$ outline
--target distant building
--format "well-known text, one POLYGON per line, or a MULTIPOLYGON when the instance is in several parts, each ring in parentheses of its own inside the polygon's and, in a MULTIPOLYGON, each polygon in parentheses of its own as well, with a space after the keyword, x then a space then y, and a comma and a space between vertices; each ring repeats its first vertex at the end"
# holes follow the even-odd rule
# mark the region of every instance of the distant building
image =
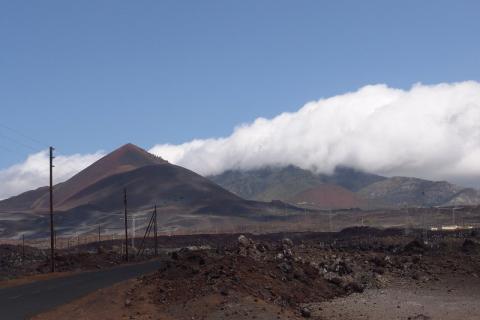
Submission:
POLYGON ((467 226, 449 225, 444 225, 446 226, 436 227, 431 227, 430 230, 432 231, 436 231, 440 230, 445 231, 466 230, 473 229, 473 226, 467 226))

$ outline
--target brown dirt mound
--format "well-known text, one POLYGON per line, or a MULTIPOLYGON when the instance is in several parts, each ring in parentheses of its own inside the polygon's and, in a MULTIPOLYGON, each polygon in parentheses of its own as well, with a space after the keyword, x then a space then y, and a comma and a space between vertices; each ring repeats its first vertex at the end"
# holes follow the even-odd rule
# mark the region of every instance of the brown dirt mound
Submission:
POLYGON ((187 302, 195 297, 218 293, 225 296, 234 293, 247 295, 282 306, 296 306, 301 303, 312 301, 322 301, 344 293, 345 291, 321 277, 316 269, 306 263, 255 259, 251 257, 234 254, 216 254, 211 252, 201 251, 193 252, 185 251, 177 255, 155 274, 144 280, 148 283, 155 282, 157 287, 156 302, 162 304, 187 302))

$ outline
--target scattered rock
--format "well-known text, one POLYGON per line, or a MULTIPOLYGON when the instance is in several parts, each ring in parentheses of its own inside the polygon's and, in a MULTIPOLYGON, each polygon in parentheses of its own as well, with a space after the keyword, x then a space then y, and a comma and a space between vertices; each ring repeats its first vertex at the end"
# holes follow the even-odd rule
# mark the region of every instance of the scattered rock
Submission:
POLYGON ((419 254, 423 254, 426 249, 425 245, 420 241, 418 240, 413 240, 404 247, 404 251, 408 253, 419 254))
POLYGON ((301 311, 301 316, 305 318, 310 318, 311 316, 311 310, 308 308, 307 307, 303 307, 302 309, 301 307, 300 313, 301 311))
POLYGON ((292 240, 288 238, 284 238, 283 240, 282 238, 282 245, 287 248, 292 248, 294 245, 292 240))
POLYGON ((480 243, 477 242, 470 239, 467 239, 463 242, 462 247, 462 251, 469 254, 473 254, 480 253, 480 243))
POLYGON ((288 273, 292 271, 292 267, 289 263, 285 262, 282 262, 276 266, 285 273, 288 273))
POLYGON ((246 237, 247 236, 241 235, 238 238, 238 242, 239 246, 244 247, 249 247, 251 244, 251 240, 246 237))

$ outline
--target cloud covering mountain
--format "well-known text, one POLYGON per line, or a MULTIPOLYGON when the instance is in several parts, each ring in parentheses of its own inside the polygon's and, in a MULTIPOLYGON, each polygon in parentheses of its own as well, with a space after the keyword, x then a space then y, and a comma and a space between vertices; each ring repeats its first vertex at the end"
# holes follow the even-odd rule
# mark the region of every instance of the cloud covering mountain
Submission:
POLYGON ((330 173, 336 166, 340 165, 385 175, 403 175, 434 179, 449 179, 470 184, 480 177, 480 83, 470 81, 458 83, 431 85, 416 84, 409 90, 390 88, 385 85, 369 85, 356 91, 308 103, 296 112, 281 114, 272 119, 259 118, 252 123, 238 126, 229 137, 215 139, 197 140, 179 145, 157 145, 150 150, 170 161, 206 175, 219 173, 228 169, 251 169, 269 165, 280 166, 291 164, 317 172, 330 173))
MULTIPOLYGON (((218 174, 228 169, 251 169, 266 166, 282 166, 290 164, 319 173, 331 173, 336 166, 341 165, 388 176, 399 175, 438 180, 442 179, 477 187, 480 183, 480 82, 467 81, 458 83, 431 85, 418 84, 407 90, 391 88, 385 85, 368 85, 356 91, 308 103, 296 112, 281 114, 271 119, 259 118, 252 122, 237 127, 230 136, 226 137, 192 141, 178 145, 164 144, 154 146, 149 151, 175 164, 180 165, 204 175, 218 174)), ((0 171, 0 199, 37 187, 46 185, 48 181, 48 157, 45 151, 27 157, 24 162, 0 171)), ((103 152, 84 155, 59 156, 56 160, 56 182, 63 181, 101 157, 103 152)))

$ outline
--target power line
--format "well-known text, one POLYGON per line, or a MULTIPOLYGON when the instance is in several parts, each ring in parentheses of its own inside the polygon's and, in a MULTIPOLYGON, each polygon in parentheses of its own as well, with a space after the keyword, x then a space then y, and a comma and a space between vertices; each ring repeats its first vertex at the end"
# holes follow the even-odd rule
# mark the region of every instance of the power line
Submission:
POLYGON ((50 173, 49 180, 50 183, 49 188, 50 212, 50 223, 51 245, 51 272, 55 272, 55 257, 54 253, 55 241, 54 237, 55 237, 54 225, 53 214, 53 167, 54 167, 53 163, 54 155, 53 157, 53 152, 54 148, 53 147, 49 147, 49 169, 50 173))
POLYGON ((12 147, 7 147, 3 145, 0 145, 0 149, 1 148, 9 152, 14 153, 23 157, 28 157, 29 154, 23 153, 15 149, 10 148, 12 147))
MULTIPOLYGON (((18 139, 0 132, 0 136, 14 143, 15 143, 15 147, 20 146, 31 151, 36 152, 44 151, 48 150, 48 146, 45 144, 19 131, 0 123, 0 126, 20 135, 32 141, 42 148, 42 151, 37 148, 18 139)), ((11 146, 0 145, 0 149, 1 148, 9 152, 14 153, 23 157, 27 157, 31 155, 31 154, 18 151, 18 148, 10 147, 11 146)), ((73 167, 69 165, 67 161, 63 161, 62 167, 65 167, 75 174, 83 169, 73 167)))
POLYGON ((127 204, 127 190, 128 189, 124 188, 124 205, 125 229, 125 248, 126 250, 125 259, 128 263, 128 223, 127 204))
MULTIPOLYGON (((0 145, 0 149, 2 149, 13 154, 21 156, 23 158, 27 158, 31 155, 30 154, 26 154, 21 152, 16 149, 12 149, 11 147, 7 147, 3 145, 0 145)), ((41 168, 37 168, 36 171, 42 171, 40 172, 45 173, 47 172, 47 168, 43 168, 43 167, 41 168)), ((9 166, 7 167, 9 167, 19 164, 17 163, 16 163, 9 166)), ((0 172, 2 170, 4 170, 4 168, 0 168, 0 172)), ((25 159, 24 161, 26 161, 25 159)))
POLYGON ((1 136, 9 140, 17 145, 19 145, 27 149, 37 152, 39 148, 36 148, 30 145, 20 141, 17 139, 13 138, 10 136, 0 133, 0 137, 1 136))
POLYGON ((0 123, 0 127, 2 127, 23 137, 35 143, 39 146, 44 149, 48 148, 49 146, 47 143, 39 141, 39 140, 28 135, 22 132, 17 129, 14 129, 2 123, 0 123))
POLYGON ((22 158, 28 158, 32 153, 26 153, 19 151, 19 146, 34 152, 38 153, 47 149, 48 149, 48 145, 24 133, 17 129, 15 129, 0 122, 0 127, 5 129, 15 134, 24 138, 23 140, 13 136, 0 131, 0 137, 3 137, 5 142, 7 140, 15 144, 15 147, 10 146, 0 145, 0 148, 14 154, 22 156, 22 158), (34 146, 30 143, 25 142, 26 138, 29 142, 33 142, 36 146, 34 146))

